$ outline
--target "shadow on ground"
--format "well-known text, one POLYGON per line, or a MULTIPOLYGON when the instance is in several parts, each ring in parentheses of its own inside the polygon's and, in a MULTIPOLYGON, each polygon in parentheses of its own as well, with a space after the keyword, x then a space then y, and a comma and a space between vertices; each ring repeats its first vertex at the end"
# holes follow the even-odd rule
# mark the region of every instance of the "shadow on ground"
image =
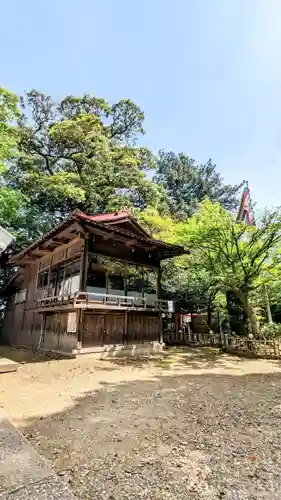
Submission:
MULTIPOLYGON (((209 347, 168 347, 161 353, 147 356, 133 357, 126 356, 122 357, 106 357, 104 366, 94 368, 102 371, 106 370, 108 371, 118 369, 118 367, 127 366, 138 368, 144 368, 148 366, 154 366, 163 369, 169 369, 176 366, 185 366, 197 369, 221 365, 226 365, 227 357, 220 349, 209 347)), ((15 348, 0 345, 0 356, 22 364, 29 363, 37 363, 46 362, 54 360, 68 360, 76 357, 65 356, 53 353, 34 350, 26 348, 15 348)), ((86 358, 92 354, 83 354, 82 356, 86 358)), ((236 359, 242 362, 245 359, 237 357, 236 359)))
POLYGON ((241 363, 245 362, 245 358, 234 356, 231 357, 227 355, 219 348, 207 347, 167 347, 162 353, 153 355, 134 358, 125 357, 107 358, 111 365, 118 367, 119 366, 127 366, 139 368, 143 368, 153 366, 166 370, 184 367, 198 369, 213 368, 221 366, 226 368, 229 364, 229 359, 235 359, 235 362, 241 363))
POLYGON ((71 359, 71 357, 53 353, 49 352, 40 351, 34 350, 27 348, 13 348, 9 346, 0 345, 0 357, 9 359, 18 363, 23 363, 21 364, 30 363, 34 363, 47 362, 53 360, 67 359, 71 359))
MULTIPOLYGON (((243 376, 208 374, 185 374, 177 376, 168 373, 151 380, 143 380, 126 383, 104 383, 102 388, 75 399, 72 408, 48 417, 26 421, 23 431, 28 439, 36 446, 37 450, 51 461, 56 470, 71 486, 76 496, 81 499, 123 500, 144 499, 164 500, 176 498, 180 500, 193 499, 281 499, 281 456, 280 443, 281 435, 280 418, 281 374, 258 374, 243 376)), ((220 357, 205 350, 196 362, 207 357, 207 363, 218 363, 220 357)))

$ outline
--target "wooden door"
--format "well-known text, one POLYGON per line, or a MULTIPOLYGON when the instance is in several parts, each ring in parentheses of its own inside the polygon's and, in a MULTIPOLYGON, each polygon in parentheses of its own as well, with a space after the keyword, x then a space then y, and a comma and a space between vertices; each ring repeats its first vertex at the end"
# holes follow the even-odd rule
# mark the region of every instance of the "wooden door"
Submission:
POLYGON ((149 341, 159 341, 159 317, 156 315, 147 315, 139 313, 131 312, 128 315, 128 322, 127 333, 128 331, 127 339, 127 343, 135 342, 137 343, 141 343, 149 341))
POLYGON ((83 345, 101 345, 122 344, 124 336, 124 314, 120 313, 114 313, 108 314, 104 313, 87 313, 84 318, 83 339, 83 345))
POLYGON ((124 336, 124 314, 116 313, 110 314, 105 315, 105 325, 104 344, 123 344, 124 336))
POLYGON ((139 343, 143 342, 144 329, 143 326, 143 315, 135 313, 128 313, 127 339, 127 343, 135 343, 133 342, 139 343))
POLYGON ((104 335, 105 323, 104 314, 100 314, 96 313, 90 314, 89 313, 84 315, 83 332, 82 339, 83 345, 104 345, 104 335))

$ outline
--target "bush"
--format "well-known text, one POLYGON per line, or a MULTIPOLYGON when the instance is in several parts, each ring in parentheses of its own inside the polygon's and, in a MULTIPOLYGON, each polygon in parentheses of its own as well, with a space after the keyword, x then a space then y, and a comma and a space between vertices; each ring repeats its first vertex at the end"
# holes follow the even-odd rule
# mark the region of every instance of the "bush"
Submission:
POLYGON ((262 326, 260 332, 260 337, 269 339, 274 338, 281 337, 281 323, 267 323, 262 326))

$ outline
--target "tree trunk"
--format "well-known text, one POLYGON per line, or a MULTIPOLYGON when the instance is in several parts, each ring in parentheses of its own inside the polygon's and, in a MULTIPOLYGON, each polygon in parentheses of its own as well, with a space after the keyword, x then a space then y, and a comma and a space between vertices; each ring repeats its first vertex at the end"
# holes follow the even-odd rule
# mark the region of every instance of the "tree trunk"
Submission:
POLYGON ((271 309, 270 304, 267 288, 268 287, 264 286, 265 299, 266 305, 267 314, 268 318, 268 322, 271 323, 273 322, 271 309))
POLYGON ((212 331, 212 301, 210 300, 208 301, 207 312, 207 325, 210 331, 211 329, 212 331))
POLYGON ((256 315, 252 306, 250 305, 249 300, 248 294, 240 292, 237 295, 241 301, 243 305, 245 313, 249 321, 251 329, 251 332, 256 338, 258 334, 258 324, 256 315))
POLYGON ((213 302, 216 296, 216 292, 211 292, 208 298, 207 309, 207 325, 209 329, 210 332, 212 332, 212 318, 213 306, 213 302))

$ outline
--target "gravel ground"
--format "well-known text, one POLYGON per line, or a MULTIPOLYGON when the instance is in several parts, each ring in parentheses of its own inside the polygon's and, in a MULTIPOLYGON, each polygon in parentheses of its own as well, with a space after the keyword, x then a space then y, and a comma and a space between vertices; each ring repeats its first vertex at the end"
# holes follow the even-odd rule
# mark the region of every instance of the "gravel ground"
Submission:
POLYGON ((129 365, 95 364, 90 359, 52 362, 24 366, 20 382, 20 373, 6 375, 7 389, 0 391, 0 402, 7 405, 28 439, 34 444, 39 452, 50 460, 55 469, 73 489, 74 494, 82 500, 128 500, 149 499, 153 500, 228 499, 281 499, 281 374, 278 362, 243 360, 205 351, 196 351, 177 354, 170 355, 156 362, 129 365), (88 381, 86 393, 82 391, 70 394, 72 403, 66 407, 66 396, 60 392, 63 403, 59 400, 57 390, 62 391, 62 383, 67 388, 91 378, 92 388, 88 381), (39 394, 38 378, 30 374, 42 374, 41 389, 46 391, 28 414, 29 418, 23 419, 24 408, 31 407, 32 394, 39 394), (25 391, 29 386, 30 394, 20 392, 18 407, 8 394, 13 385, 25 391), (47 408, 45 400, 52 389, 55 394, 53 412, 40 412, 39 407, 47 408), (58 376, 58 366, 65 366, 65 377, 58 376), (49 369, 50 377, 43 384, 44 374, 49 369))

